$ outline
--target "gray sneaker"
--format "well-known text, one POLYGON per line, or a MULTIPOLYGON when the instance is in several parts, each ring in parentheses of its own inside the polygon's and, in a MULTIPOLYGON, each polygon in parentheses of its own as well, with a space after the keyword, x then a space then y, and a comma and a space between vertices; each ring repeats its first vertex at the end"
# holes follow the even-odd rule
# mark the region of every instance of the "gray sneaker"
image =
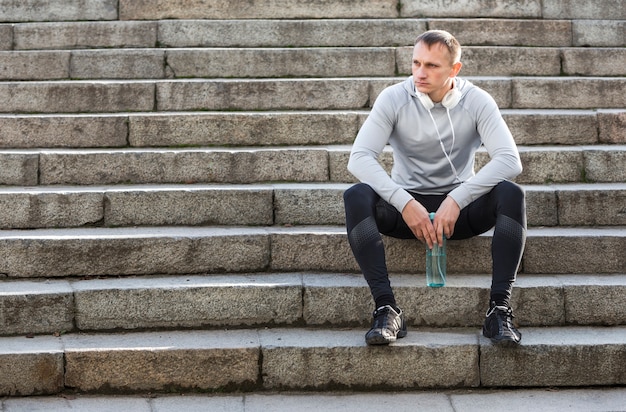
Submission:
POLYGON ((372 327, 367 333, 365 337, 367 345, 386 345, 397 340, 397 338, 404 338, 407 334, 407 330, 402 311, 396 312, 393 307, 388 304, 377 309, 373 313, 373 318, 372 327))
POLYGON ((514 318, 511 307, 501 306, 496 306, 495 302, 491 302, 490 307, 486 314, 486 318, 483 327, 483 335, 491 340, 494 344, 511 345, 516 345, 520 343, 522 334, 515 327, 512 320, 514 318))

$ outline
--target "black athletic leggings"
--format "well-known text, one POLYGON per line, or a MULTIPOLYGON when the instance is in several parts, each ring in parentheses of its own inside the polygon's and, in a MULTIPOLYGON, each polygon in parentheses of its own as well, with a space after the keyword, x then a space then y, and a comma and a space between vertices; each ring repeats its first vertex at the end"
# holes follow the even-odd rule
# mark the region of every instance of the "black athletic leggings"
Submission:
MULTIPOLYGON (((525 244, 526 228, 525 195, 522 188, 516 184, 508 181, 502 181, 488 193, 477 199, 461 210, 451 240, 466 239, 483 233, 494 227, 491 250, 492 254, 492 274, 491 299, 499 305, 508 305, 525 244)), ((395 305, 395 300, 389 280, 381 234, 397 238, 410 239, 415 237, 396 208, 385 201, 367 184, 359 183, 348 189, 344 194, 344 200, 348 238, 354 255, 369 286, 377 307, 388 304, 395 305)), ((435 212, 447 195, 429 195, 411 194, 430 212, 435 212)))

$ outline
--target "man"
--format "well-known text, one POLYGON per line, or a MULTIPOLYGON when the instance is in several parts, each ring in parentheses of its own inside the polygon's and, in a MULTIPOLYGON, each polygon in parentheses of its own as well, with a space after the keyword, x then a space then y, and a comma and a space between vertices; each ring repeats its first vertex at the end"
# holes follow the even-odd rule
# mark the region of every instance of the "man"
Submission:
POLYGON ((424 33, 416 39, 412 61, 412 76, 402 82, 387 88, 380 94, 356 138, 351 152, 348 169, 360 182, 344 192, 347 231, 350 246, 368 284, 375 302, 372 327, 366 334, 366 343, 372 345, 388 344, 407 335, 402 311, 398 306, 389 280, 381 234, 399 238, 418 238, 431 248, 435 242, 442 246, 444 236, 449 239, 465 239, 481 234, 494 227, 492 246, 493 271, 489 306, 483 328, 483 334, 495 343, 520 343, 521 335, 513 325, 509 300, 525 244, 526 224, 524 191, 509 180, 521 173, 522 168, 515 142, 494 100, 488 93, 465 80, 456 77, 461 68, 461 48, 457 40, 448 32, 432 30, 424 33), (390 177, 377 160, 386 143, 393 147, 394 163, 390 177), (474 154, 482 144, 490 155, 490 160, 478 173, 474 173, 474 154), (429 212, 436 212, 433 223, 429 217, 429 212))

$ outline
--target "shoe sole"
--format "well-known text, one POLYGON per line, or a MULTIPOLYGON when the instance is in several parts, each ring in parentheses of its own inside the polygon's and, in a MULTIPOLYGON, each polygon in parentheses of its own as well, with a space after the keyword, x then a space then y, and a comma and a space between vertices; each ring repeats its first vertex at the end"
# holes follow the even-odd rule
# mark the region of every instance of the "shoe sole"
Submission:
POLYGON ((392 337, 388 339, 385 338, 381 335, 379 335, 372 337, 368 339, 366 337, 366 343, 369 345, 377 345, 375 346, 387 345, 391 343, 396 341, 397 339, 406 337, 408 332, 406 330, 402 331, 398 331, 397 337, 392 337))

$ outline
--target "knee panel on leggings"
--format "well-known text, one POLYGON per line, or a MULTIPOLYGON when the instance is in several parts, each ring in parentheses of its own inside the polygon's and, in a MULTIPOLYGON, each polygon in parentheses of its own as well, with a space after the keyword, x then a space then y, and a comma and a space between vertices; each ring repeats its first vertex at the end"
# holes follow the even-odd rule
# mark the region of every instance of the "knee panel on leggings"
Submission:
POLYGON ((380 235, 377 228, 375 220, 371 217, 367 217, 355 226, 348 234, 348 239, 355 254, 359 253, 363 248, 363 246, 380 239, 380 235))

